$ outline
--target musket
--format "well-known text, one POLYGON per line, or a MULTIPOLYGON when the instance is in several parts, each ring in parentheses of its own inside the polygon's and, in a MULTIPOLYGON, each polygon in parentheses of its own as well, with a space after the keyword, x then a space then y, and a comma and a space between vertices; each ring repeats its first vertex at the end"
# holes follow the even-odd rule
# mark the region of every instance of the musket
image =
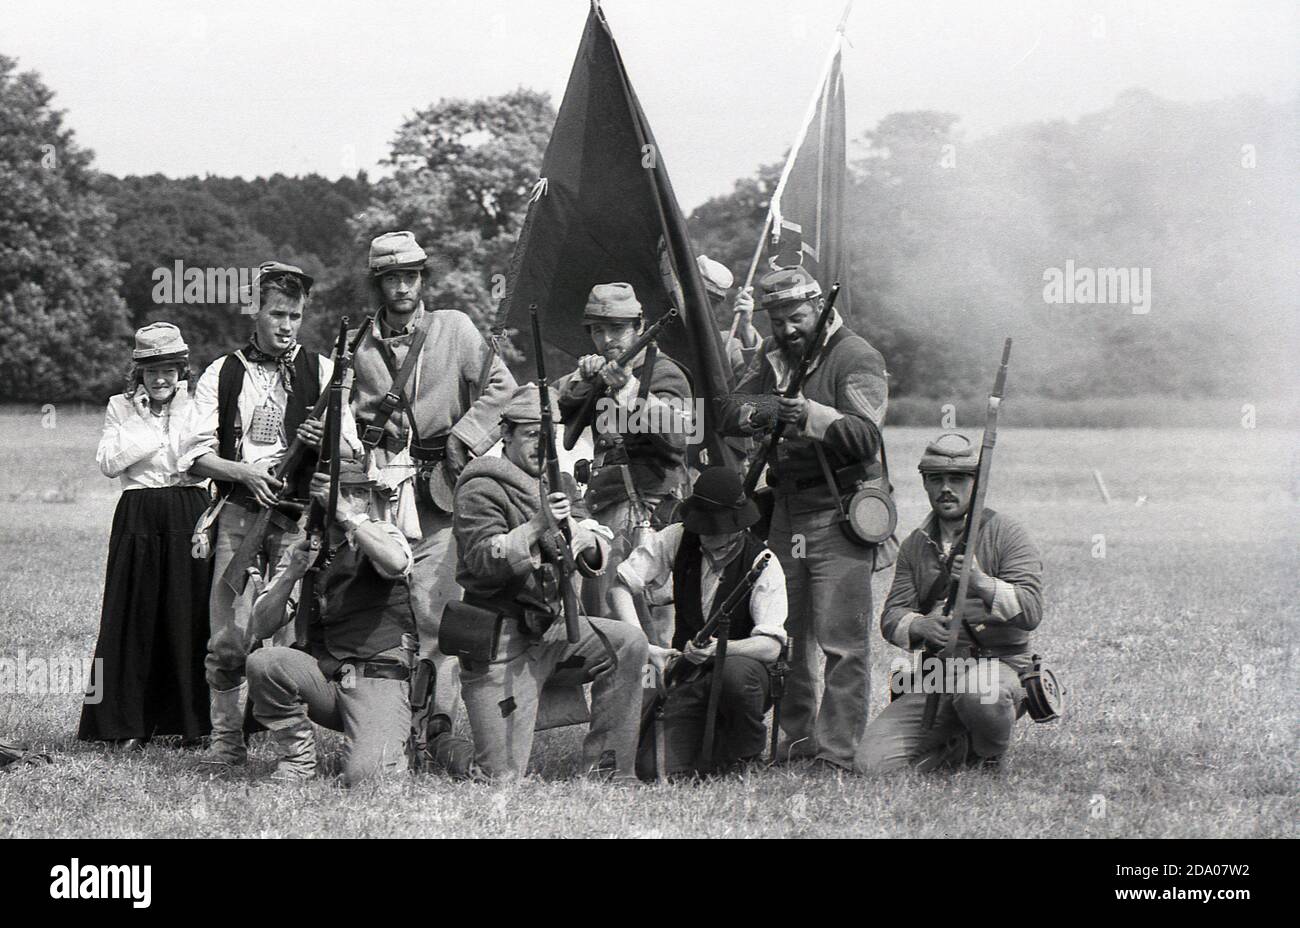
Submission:
MULTIPOLYGON (((821 351, 829 321, 833 313, 833 307, 840 290, 840 283, 836 282, 831 286, 812 336, 805 347, 798 366, 792 376, 783 396, 787 398, 797 397, 802 390, 815 356, 821 351)), ((787 424, 779 419, 747 472, 744 487, 745 495, 752 497, 757 487, 758 480, 774 454, 787 424)))
MULTIPOLYGON (((307 647, 309 629, 317 604, 316 587, 320 572, 329 559, 329 532, 336 519, 338 502, 341 446, 342 394, 343 390, 344 366, 341 362, 334 367, 328 392, 324 434, 316 472, 328 473, 329 487, 327 503, 324 507, 313 497, 306 526, 310 552, 310 565, 301 580, 300 593, 295 616, 295 645, 302 649, 307 647)), ((336 347, 336 356, 341 357, 347 346, 347 320, 345 316, 341 322, 336 347)))
MULTIPOLYGON (((566 450, 573 450, 581 433, 594 421, 599 400, 606 395, 606 390, 596 386, 593 382, 591 391, 572 420, 566 423, 564 445, 566 450)), ((667 312, 652 324, 644 329, 627 350, 620 355, 614 363, 621 367, 631 363, 658 335, 663 327, 678 316, 678 309, 670 308, 667 312)))
POLYGON ((551 415, 549 386, 545 370, 544 351, 537 314, 537 307, 534 302, 529 308, 535 350, 540 406, 540 423, 539 450, 542 456, 539 485, 541 511, 547 523, 545 537, 539 547, 558 576, 557 581, 562 599, 567 641, 576 644, 581 638, 579 605, 573 583, 573 578, 576 568, 571 548, 571 532, 567 525, 560 525, 552 513, 548 497, 551 491, 562 491, 560 466, 555 441, 554 422, 551 415))
MULTIPOLYGON (((297 470, 309 448, 296 434, 292 439, 283 457, 277 464, 271 474, 282 483, 275 506, 261 508, 221 578, 238 595, 242 595, 247 583, 249 572, 260 555, 266 534, 269 529, 273 510, 292 503, 283 495, 289 491, 289 478, 297 470)), ((350 344, 346 344, 346 353, 334 355, 334 372, 350 368, 356 351, 372 324, 372 317, 366 317, 350 344)), ((308 418, 319 419, 326 415, 330 396, 327 390, 321 394, 308 418)), ((294 518, 301 514, 300 507, 294 518)))
POLYGON ((704 737, 697 768, 700 773, 710 773, 713 766, 713 747, 729 637, 731 614, 749 593, 771 557, 771 552, 764 552, 742 580, 710 619, 691 641, 697 647, 705 647, 710 638, 716 638, 716 645, 705 720, 704 737))
MULTIPOLYGON (((706 647, 710 639, 715 637, 719 624, 736 609, 755 584, 772 555, 770 551, 765 551, 722 603, 716 606, 709 619, 691 639, 692 644, 697 648, 706 647)), ((679 659, 671 664, 665 676, 665 685, 676 685, 684 681, 682 671, 686 669, 694 669, 689 662, 679 659)))
MULTIPOLYGON (((944 679, 947 679, 951 660, 955 657, 961 629, 964 622, 963 614, 969 589, 975 546, 979 536, 997 432, 998 415, 1004 391, 1012 340, 1008 337, 1004 343, 1001 361, 987 405, 986 420, 978 462, 977 472, 963 533, 959 542, 960 550, 970 554, 963 558, 960 575, 954 587, 950 588, 944 611, 946 618, 944 644, 938 656, 944 663, 944 679)), ((928 695, 921 723, 925 729, 933 728, 938 710, 940 693, 931 691, 928 695)), ((958 548, 954 546, 954 552, 949 561, 950 566, 958 548)))

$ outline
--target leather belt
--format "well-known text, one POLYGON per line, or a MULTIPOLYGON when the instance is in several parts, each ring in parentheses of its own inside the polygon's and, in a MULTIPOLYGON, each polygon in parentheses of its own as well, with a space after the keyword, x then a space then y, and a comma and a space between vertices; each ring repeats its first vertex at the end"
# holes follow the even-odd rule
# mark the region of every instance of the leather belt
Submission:
MULTIPOLYGON (((847 492, 855 487, 858 482, 872 479, 880 475, 880 469, 871 465, 858 463, 845 466, 834 471, 838 490, 847 492)), ((768 482, 775 492, 786 495, 814 488, 824 488, 828 485, 825 476, 818 474, 792 480, 780 479, 768 482)))
MULTIPOLYGON (((438 463, 446 458, 446 447, 450 433, 444 433, 419 442, 412 442, 410 452, 412 459, 421 463, 438 463)), ((393 435, 386 433, 379 444, 391 454, 396 454, 406 449, 405 441, 393 435)))
MULTIPOLYGON (((251 491, 243 484, 237 484, 227 497, 227 504, 236 505, 252 513, 259 513, 265 508, 257 500, 251 491)), ((296 523, 302 515, 309 501, 301 499, 286 499, 280 501, 275 508, 276 513, 296 523)))
POLYGON ((410 668, 400 663, 392 661, 372 661, 349 660, 341 662, 339 670, 335 672, 333 679, 337 682, 344 678, 344 668, 351 667, 363 677, 404 681, 409 680, 411 675, 410 668))
POLYGON ((960 644, 955 651, 954 658, 998 659, 1028 654, 1028 649, 1018 646, 994 647, 976 647, 972 645, 960 644))

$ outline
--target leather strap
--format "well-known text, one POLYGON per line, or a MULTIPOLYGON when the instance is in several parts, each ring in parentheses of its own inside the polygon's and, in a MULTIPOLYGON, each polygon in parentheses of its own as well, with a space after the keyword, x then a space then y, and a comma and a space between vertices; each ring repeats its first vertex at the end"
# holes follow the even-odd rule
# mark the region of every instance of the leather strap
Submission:
POLYGON ((819 441, 814 440, 812 444, 827 485, 835 502, 839 520, 847 521, 848 517, 840 490, 823 448, 819 441))
POLYGON ((381 400, 378 410, 363 432, 361 440, 367 450, 373 450, 382 440, 385 427, 399 406, 404 406, 409 414, 410 426, 416 442, 419 438, 410 401, 404 394, 404 390, 418 363, 423 345, 432 321, 432 314, 427 314, 413 335, 406 356, 400 369, 395 369, 395 363, 389 349, 379 341, 380 353, 393 376, 389 390, 381 400))

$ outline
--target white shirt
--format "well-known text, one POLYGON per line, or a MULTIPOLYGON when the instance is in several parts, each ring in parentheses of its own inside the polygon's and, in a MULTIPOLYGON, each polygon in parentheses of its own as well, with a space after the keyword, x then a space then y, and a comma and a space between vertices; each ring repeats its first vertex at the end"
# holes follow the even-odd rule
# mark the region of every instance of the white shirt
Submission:
MULTIPOLYGON (((256 409, 269 397, 271 403, 283 412, 287 404, 287 395, 278 375, 249 364, 239 352, 236 356, 245 367, 243 386, 239 396, 236 422, 244 430, 238 459, 243 462, 254 462, 282 454, 287 450, 288 442, 282 425, 276 440, 270 443, 259 443, 251 439, 248 429, 256 409)), ((220 374, 228 356, 222 356, 211 363, 199 379, 191 412, 187 419, 178 467, 187 472, 195 460, 209 453, 219 453, 219 421, 218 398, 220 374)), ((342 440, 357 453, 361 447, 352 413, 345 395, 343 407, 342 440)), ((333 371, 332 359, 321 356, 319 374, 321 394, 328 390, 333 371)), ((299 346, 294 351, 294 359, 300 350, 306 350, 299 346)))
MULTIPOLYGON (((640 594, 648 587, 664 587, 671 583, 672 569, 684 532, 682 523, 673 523, 656 533, 631 553, 617 568, 618 576, 634 594, 640 594)), ((774 554, 756 580, 750 599, 750 609, 754 624, 752 635, 766 635, 783 643, 787 640, 785 626, 788 609, 784 572, 774 554)), ((708 556, 701 551, 701 608, 707 619, 725 569, 715 568, 708 556)), ((751 567, 762 557, 760 552, 751 567)))
MULTIPOLYGON (((109 401, 96 457, 100 469, 106 477, 119 477, 123 490, 203 485, 207 480, 182 473, 178 463, 185 424, 192 406, 186 383, 181 381, 174 397, 158 417, 147 411, 142 417, 134 399, 121 394, 114 395, 109 401)), ((147 395, 144 386, 137 386, 135 398, 147 395)))

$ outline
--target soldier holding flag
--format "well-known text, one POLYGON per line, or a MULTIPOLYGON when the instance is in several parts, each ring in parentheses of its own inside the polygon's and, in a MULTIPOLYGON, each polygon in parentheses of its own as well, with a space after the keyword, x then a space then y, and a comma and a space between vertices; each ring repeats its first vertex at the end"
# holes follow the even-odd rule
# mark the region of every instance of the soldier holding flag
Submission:
POLYGON ((756 354, 762 337, 752 323, 754 305, 750 287, 744 286, 737 292, 732 310, 732 322, 725 322, 726 299, 735 282, 733 273, 724 265, 701 254, 697 259, 700 274, 717 324, 728 325, 719 331, 724 340, 727 357, 734 381, 739 381, 756 354))

